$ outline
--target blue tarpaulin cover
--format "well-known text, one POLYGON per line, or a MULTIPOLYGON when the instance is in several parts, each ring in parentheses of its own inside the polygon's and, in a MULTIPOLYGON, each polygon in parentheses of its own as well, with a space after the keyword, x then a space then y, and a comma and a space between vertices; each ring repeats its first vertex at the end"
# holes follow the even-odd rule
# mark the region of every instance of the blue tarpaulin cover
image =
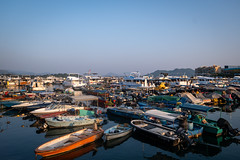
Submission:
POLYGON ((192 104, 188 103, 186 103, 181 105, 178 107, 185 109, 196 111, 207 112, 212 109, 215 109, 212 107, 201 105, 192 104))

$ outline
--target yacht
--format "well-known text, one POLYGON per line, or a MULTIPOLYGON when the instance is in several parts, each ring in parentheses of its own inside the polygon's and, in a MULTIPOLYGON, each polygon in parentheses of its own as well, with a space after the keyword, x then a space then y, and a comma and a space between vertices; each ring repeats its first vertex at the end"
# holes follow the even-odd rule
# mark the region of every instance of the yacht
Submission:
POLYGON ((79 76, 79 74, 75 73, 70 73, 67 77, 65 81, 63 82, 63 86, 68 87, 75 87, 73 88, 77 87, 81 87, 87 85, 87 83, 85 83, 84 79, 79 76))

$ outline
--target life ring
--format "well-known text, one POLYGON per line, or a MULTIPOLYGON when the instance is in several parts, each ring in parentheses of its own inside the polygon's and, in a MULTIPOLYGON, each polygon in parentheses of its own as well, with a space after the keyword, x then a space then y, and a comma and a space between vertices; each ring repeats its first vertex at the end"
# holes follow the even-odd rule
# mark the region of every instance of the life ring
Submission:
POLYGON ((47 123, 44 123, 42 127, 45 129, 49 126, 48 125, 47 123))

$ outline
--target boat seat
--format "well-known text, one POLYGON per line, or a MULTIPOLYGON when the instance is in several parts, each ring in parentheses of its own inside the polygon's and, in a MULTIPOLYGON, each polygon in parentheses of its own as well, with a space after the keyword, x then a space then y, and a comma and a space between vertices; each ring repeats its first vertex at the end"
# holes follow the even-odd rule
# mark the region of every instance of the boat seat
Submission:
POLYGON ((165 133, 166 131, 160 128, 153 128, 149 130, 149 131, 163 135, 165 135, 165 133))
POLYGON ((137 125, 142 128, 143 128, 149 125, 147 124, 139 124, 141 125, 137 125))
POLYGON ((148 126, 144 126, 143 128, 149 130, 155 128, 157 128, 153 125, 146 125, 148 126))
POLYGON ((79 140, 81 138, 78 136, 70 136, 68 141, 64 143, 70 142, 73 142, 79 140))

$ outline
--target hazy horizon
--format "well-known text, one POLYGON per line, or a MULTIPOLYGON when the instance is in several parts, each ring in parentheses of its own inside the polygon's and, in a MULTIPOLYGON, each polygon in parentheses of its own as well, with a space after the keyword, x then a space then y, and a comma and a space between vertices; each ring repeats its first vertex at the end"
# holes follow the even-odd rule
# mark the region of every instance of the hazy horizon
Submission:
POLYGON ((143 74, 151 73, 157 70, 172 70, 176 68, 189 68, 194 69, 201 66, 207 66, 218 65, 222 67, 225 65, 239 65, 240 53, 240 1, 236 0, 200 0, 202 1, 178 0, 166 1, 160 0, 121 0, 117 1, 105 0, 73 0, 69 1, 65 0, 43 0, 39 1, 23 0, 0 0, 0 51, 1 55, 0 62, 0 69, 9 70, 15 70, 38 73, 46 72, 51 73, 78 73, 82 74, 91 71, 104 75, 110 72, 120 74, 127 72, 139 71, 143 74))

